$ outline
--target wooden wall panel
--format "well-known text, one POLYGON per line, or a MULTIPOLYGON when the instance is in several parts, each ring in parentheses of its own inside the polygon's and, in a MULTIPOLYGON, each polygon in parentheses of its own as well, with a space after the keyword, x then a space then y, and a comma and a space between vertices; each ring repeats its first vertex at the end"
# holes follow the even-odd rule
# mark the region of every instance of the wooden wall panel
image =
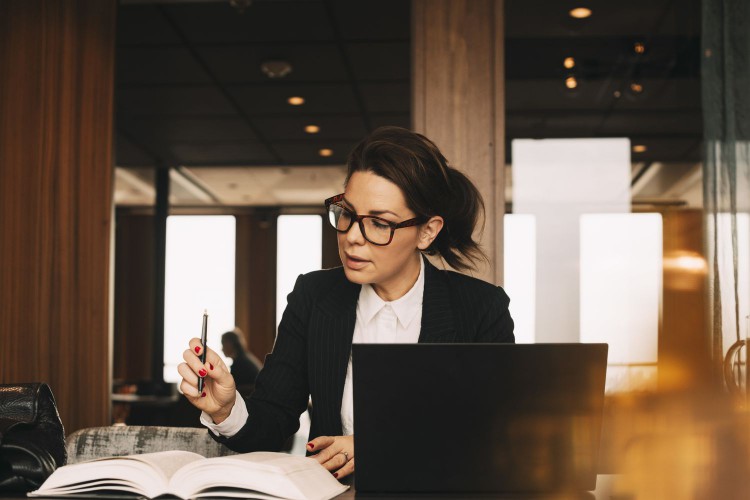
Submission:
POLYGON ((118 214, 116 222, 115 255, 113 369, 113 376, 115 380, 147 382, 151 380, 152 368, 151 358, 152 354, 154 314, 154 215, 118 214))
POLYGON ((489 267, 482 268, 478 275, 489 281, 501 283, 503 256, 502 244, 504 205, 504 117, 503 0, 412 0, 412 128, 432 139, 440 148, 452 166, 466 173, 474 182, 482 194, 486 207, 486 221, 481 241, 490 262, 489 267))
POLYGON ((276 330, 276 289, 277 217, 275 212, 262 212, 248 215, 237 215, 236 270, 236 298, 235 311, 236 325, 240 327, 245 335, 249 350, 261 360, 265 360, 265 355, 271 351, 275 340, 276 330))
POLYGON ((0 351, 0 378, 1 382, 46 381, 52 386, 66 431, 109 423, 110 361, 109 289, 112 198, 112 143, 115 0, 5 0, 0 3, 0 329, 3 347, 0 351))

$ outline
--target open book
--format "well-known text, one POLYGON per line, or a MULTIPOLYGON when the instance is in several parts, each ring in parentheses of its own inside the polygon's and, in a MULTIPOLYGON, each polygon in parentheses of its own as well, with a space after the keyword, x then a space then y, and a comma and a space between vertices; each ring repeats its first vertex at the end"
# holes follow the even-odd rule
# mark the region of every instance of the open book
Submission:
POLYGON ((88 496, 111 493, 120 495, 127 494, 152 498, 162 495, 170 495, 182 498, 221 497, 271 499, 327 500, 345 491, 348 487, 341 484, 325 468, 312 458, 269 452, 258 452, 207 459, 197 454, 184 451, 165 451, 122 457, 106 458, 64 466, 58 469, 35 491, 27 495, 34 497, 69 496, 88 496))

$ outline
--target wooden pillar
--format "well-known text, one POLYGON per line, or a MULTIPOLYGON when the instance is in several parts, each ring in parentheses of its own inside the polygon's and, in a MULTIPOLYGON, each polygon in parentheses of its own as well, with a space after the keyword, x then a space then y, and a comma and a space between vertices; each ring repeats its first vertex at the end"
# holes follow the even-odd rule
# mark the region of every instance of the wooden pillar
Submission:
POLYGON ((277 213, 274 209, 237 217, 235 308, 235 322, 245 335, 249 350, 261 360, 272 350, 276 336, 276 287, 277 213))
POLYGON ((504 170, 505 159, 504 142, 504 63, 503 0, 412 0, 412 111, 413 129, 434 141, 448 159, 451 165, 467 174, 482 192, 486 208, 486 222, 481 240, 483 249, 489 257, 490 265, 480 270, 478 276, 495 283, 502 283, 503 258, 504 170))
POLYGON ((109 424, 111 372, 109 293, 113 161, 112 145, 115 0, 3 0, 0 4, 0 333, 0 378, 1 382, 48 381, 55 395, 67 433, 83 427, 109 424))

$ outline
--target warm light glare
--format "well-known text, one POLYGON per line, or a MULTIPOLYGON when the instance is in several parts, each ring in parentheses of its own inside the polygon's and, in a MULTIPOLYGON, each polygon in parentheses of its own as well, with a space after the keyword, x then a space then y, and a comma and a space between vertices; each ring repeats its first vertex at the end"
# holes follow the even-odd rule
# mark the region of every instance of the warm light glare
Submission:
POLYGON ((319 155, 323 157, 329 157, 333 155, 333 150, 328 148, 324 148, 319 150, 319 155))
POLYGON ((565 84, 568 89, 575 89, 578 85, 578 83, 575 77, 571 76, 567 78, 566 77, 565 84))
POLYGON ((634 45, 634 51, 638 54, 643 54, 645 51, 645 44, 644 44, 640 42, 636 42, 634 45))
POLYGON ((678 271, 702 274, 706 274, 708 270, 708 265, 704 257, 694 252, 682 251, 684 252, 673 252, 664 256, 664 269, 670 271, 678 271))
POLYGON ((575 8, 569 11, 569 15, 574 18, 579 19, 589 18, 592 14, 592 10, 584 7, 578 7, 580 8, 575 8))
POLYGON ((311 134, 315 134, 319 132, 320 131, 320 127, 316 125, 307 125, 304 130, 306 131, 304 132, 311 134))
POLYGON ((641 84, 637 83, 633 82, 635 83, 631 83, 630 87, 631 91, 635 93, 639 93, 643 92, 643 87, 641 84))
POLYGON ((288 103, 291 105, 298 106, 304 104, 305 100, 303 97, 297 96, 293 96, 288 99, 288 103))
POLYGON ((564 60, 564 64, 563 64, 566 69, 571 69, 575 67, 575 59, 572 57, 566 57, 564 60))
POLYGON ((635 145, 632 147, 632 151, 635 153, 642 153, 647 151, 647 147, 646 145, 638 144, 640 145, 635 145))

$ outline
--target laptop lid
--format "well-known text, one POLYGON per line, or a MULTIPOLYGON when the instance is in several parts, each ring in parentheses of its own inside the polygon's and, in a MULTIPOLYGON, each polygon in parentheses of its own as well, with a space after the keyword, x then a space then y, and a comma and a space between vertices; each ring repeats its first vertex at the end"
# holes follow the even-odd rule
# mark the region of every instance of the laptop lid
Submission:
POLYGON ((356 486, 357 492, 525 492, 580 491, 595 489, 607 358, 607 344, 353 344, 353 361, 356 486))

